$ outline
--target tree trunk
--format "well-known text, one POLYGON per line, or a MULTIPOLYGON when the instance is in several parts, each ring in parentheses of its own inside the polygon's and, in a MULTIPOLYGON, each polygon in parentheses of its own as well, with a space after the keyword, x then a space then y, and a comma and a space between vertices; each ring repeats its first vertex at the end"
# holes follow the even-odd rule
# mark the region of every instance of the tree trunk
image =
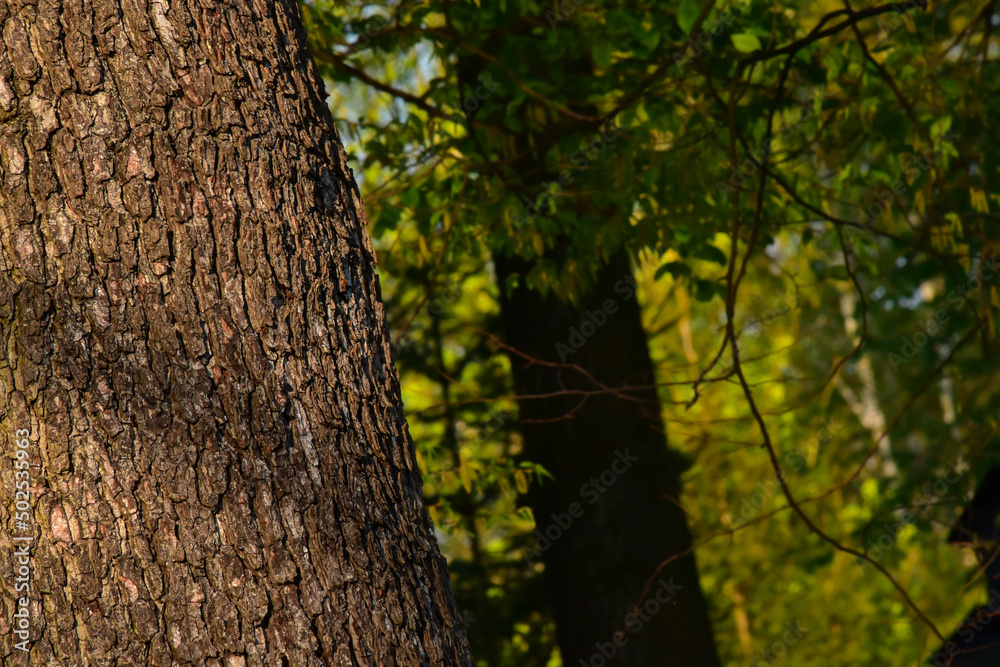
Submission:
POLYGON ((4 447, 0 476, 9 495, 24 476, 14 463, 17 449, 29 452, 30 510, 18 519, 10 502, 0 506, 4 598, 0 629, 4 665, 472 665, 463 628, 457 616, 445 567, 420 498, 421 484, 402 410, 363 210, 336 133, 294 0, 14 0, 0 3, 0 421, 4 447), (19 566, 10 551, 30 544, 29 590, 14 587, 19 566), (22 645, 15 614, 23 597, 29 610, 30 640, 22 645))
MULTIPOLYGON (((538 528, 534 548, 523 552, 529 561, 544 561, 549 600, 554 610, 563 664, 572 667, 609 663, 622 667, 715 667, 719 666, 707 606, 701 592, 694 556, 688 553, 653 575, 664 560, 684 553, 693 546, 684 512, 678 506, 683 458, 667 449, 657 395, 651 387, 654 376, 627 254, 619 250, 603 268, 592 290, 575 307, 526 288, 523 279, 509 297, 504 288, 508 275, 525 274, 530 267, 523 260, 495 257, 506 343, 529 357, 549 363, 578 364, 606 387, 647 386, 621 395, 597 392, 585 399, 579 393, 519 400, 525 459, 540 463, 555 476, 534 488, 529 497, 538 528)), ((520 397, 546 395, 567 390, 600 390, 591 380, 572 368, 530 363, 523 356, 511 353, 515 388, 520 397)))

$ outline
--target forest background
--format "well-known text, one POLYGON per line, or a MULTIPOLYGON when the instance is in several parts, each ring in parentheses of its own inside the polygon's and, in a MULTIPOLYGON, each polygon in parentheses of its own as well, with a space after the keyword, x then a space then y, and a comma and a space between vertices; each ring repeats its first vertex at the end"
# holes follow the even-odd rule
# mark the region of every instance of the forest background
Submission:
POLYGON ((789 664, 919 665, 985 596, 983 569, 970 550, 947 544, 947 534, 977 483, 998 458, 1000 255, 998 12, 995 0, 893 4, 836 2, 750 2, 452 1, 364 3, 315 0, 301 5, 309 34, 365 202, 425 493, 479 665, 562 665, 537 555, 549 519, 532 515, 525 494, 552 481, 548 470, 523 456, 519 405, 500 317, 502 294, 523 285, 574 304, 592 289, 616 294, 609 308, 547 343, 550 361, 572 366, 576 354, 632 294, 625 274, 602 286, 600 267, 619 251, 629 255, 669 444, 689 460, 678 502, 687 517, 722 664, 748 664, 775 646, 790 625, 806 629, 789 651, 789 664), (527 270, 499 282, 493 259, 516 256, 527 270))

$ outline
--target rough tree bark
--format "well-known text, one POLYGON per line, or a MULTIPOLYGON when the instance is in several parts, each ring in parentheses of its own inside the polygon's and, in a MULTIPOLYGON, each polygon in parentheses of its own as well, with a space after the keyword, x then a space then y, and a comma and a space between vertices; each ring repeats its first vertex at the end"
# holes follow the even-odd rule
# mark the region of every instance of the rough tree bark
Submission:
POLYGON ((15 432, 29 430, 31 528, 15 532, 11 503, 0 504, 1 545, 3 665, 471 665, 464 630, 456 614, 445 567, 420 499, 421 483, 405 423, 362 209, 293 0, 5 0, 0 5, 0 421, 4 449, 0 469, 5 495, 13 496, 15 432), (14 592, 13 534, 32 535, 30 592, 14 592), (14 649, 12 615, 24 594, 30 599, 30 654, 14 649))
MULTIPOLYGON (((519 400, 525 459, 543 464, 556 478, 533 488, 529 498, 541 536, 525 557, 544 562, 548 597, 554 613, 563 665, 613 664, 628 667, 719 667, 707 605, 700 587, 686 515, 679 507, 683 458, 667 448, 656 392, 650 388, 654 375, 627 254, 621 249, 603 266, 593 288, 576 306, 524 287, 525 281, 509 295, 501 288, 501 312, 506 342, 519 352, 545 363, 531 363, 517 353, 511 354, 515 389, 520 396, 550 396, 519 400), (558 366, 561 362, 580 366, 608 388, 647 387, 627 390, 621 396, 601 391, 592 380, 572 369, 558 366), (586 341, 569 355, 571 336, 571 327, 586 341), (581 394, 555 395, 565 389, 594 392, 581 407, 581 394), (679 557, 654 575, 661 563, 673 556, 679 557), (567 345, 561 359, 555 344, 567 345)), ((523 260, 494 256, 498 280, 502 288, 510 275, 525 275, 531 266, 523 260)))

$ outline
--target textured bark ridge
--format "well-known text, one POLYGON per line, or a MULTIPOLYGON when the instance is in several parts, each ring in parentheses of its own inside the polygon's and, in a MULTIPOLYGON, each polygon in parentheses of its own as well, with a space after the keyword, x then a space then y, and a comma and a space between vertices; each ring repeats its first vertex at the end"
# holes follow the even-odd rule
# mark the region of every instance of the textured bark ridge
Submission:
POLYGON ((442 559, 420 499, 420 481, 401 406, 363 212, 292 0, 3 0, 0 11, 0 472, 5 496, 12 498, 14 430, 30 429, 33 523, 30 654, 13 649, 12 501, 0 503, 0 632, 4 665, 472 665, 442 559))

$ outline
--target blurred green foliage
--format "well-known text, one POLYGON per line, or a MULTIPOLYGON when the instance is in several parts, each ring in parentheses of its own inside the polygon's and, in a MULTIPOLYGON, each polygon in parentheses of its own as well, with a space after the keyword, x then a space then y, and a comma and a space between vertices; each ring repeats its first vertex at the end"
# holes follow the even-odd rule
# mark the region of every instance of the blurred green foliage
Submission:
POLYGON ((870 5, 829 2, 606 3, 599 0, 365 3, 321 1, 303 3, 307 29, 363 193, 376 246, 407 412, 434 518, 479 665, 560 665, 538 565, 521 557, 535 524, 518 500, 530 484, 544 483, 547 472, 521 459, 509 363, 496 344, 499 289, 491 275, 491 254, 514 251, 533 262, 530 285, 571 299, 590 284, 596 265, 623 245, 632 251, 671 443, 694 459, 682 500, 696 536, 699 568, 725 664, 748 664, 796 621, 809 630, 783 660, 806 665, 916 665, 941 643, 882 573, 823 541, 786 505, 747 396, 753 397, 795 498, 816 527, 885 567, 946 637, 985 591, 972 555, 944 543, 946 533, 979 477, 998 458, 1000 278, 976 279, 986 257, 1000 261, 998 10, 993 0, 870 5), (737 348, 747 388, 742 387, 723 348, 737 348))

